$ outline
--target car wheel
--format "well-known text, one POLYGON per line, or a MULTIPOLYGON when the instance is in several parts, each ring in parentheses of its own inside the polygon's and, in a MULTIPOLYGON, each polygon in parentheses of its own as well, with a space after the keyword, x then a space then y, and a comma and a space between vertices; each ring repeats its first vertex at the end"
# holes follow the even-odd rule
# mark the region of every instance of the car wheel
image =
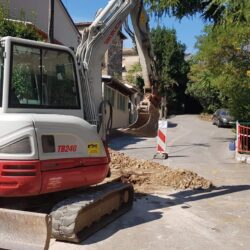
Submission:
POLYGON ((219 128, 222 127, 222 124, 220 120, 218 120, 218 124, 217 125, 219 128))

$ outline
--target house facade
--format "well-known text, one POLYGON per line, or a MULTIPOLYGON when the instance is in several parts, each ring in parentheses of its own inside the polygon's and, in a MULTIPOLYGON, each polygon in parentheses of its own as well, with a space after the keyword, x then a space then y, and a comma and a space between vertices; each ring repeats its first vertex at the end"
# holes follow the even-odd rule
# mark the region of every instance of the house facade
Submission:
POLYGON ((112 106, 113 110, 113 123, 112 128, 122 128, 128 127, 128 125, 132 123, 134 118, 133 116, 134 112, 133 107, 131 104, 131 98, 137 94, 137 89, 128 86, 123 83, 119 80, 110 76, 107 76, 103 75, 102 79, 104 87, 104 94, 103 92, 104 99, 110 102, 112 106))
MULTIPOLYGON (((49 13, 49 4, 50 0, 0 0, 0 4, 9 12, 9 18, 15 20, 20 20, 32 23, 36 27, 46 34, 48 33, 49 13)), ((55 40, 59 43, 69 47, 77 48, 80 34, 68 12, 63 4, 60 0, 54 0, 54 36, 55 40)))

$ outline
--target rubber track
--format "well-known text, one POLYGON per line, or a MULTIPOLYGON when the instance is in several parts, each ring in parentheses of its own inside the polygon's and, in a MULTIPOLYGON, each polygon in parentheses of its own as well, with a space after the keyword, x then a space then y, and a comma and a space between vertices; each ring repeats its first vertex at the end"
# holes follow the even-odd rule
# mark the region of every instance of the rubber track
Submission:
POLYGON ((62 201, 55 205, 51 212, 52 218, 52 234, 54 238, 58 240, 72 242, 77 243, 82 241, 115 219, 128 211, 132 207, 134 196, 134 192, 132 184, 124 184, 120 182, 112 182, 106 184, 100 185, 85 191, 83 194, 79 194, 75 196, 62 201), (91 226, 76 231, 76 224, 80 214, 87 210, 96 205, 95 203, 113 195, 117 192, 122 192, 128 191, 128 201, 125 203, 121 202, 121 204, 118 210, 113 210, 111 214, 104 214, 99 221, 95 221, 95 218, 93 218, 93 222, 91 226))

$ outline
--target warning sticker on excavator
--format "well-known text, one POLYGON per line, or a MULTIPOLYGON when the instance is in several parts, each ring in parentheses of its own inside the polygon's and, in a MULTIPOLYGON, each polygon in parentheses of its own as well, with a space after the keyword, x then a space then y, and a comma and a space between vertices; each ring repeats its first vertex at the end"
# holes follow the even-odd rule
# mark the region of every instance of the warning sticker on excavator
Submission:
POLYGON ((88 149, 88 154, 99 154, 100 150, 100 146, 99 143, 92 143, 88 144, 88 148, 87 151, 88 149))

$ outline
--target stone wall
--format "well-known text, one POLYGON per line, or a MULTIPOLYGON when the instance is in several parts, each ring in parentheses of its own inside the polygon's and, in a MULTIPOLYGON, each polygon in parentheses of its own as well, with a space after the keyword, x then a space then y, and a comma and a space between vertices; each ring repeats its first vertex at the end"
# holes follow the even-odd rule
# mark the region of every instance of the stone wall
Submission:
POLYGON ((120 79, 122 75, 122 66, 123 40, 119 34, 114 38, 114 39, 108 51, 105 59, 106 59, 105 65, 106 64, 107 75, 113 76, 116 78, 120 79))

